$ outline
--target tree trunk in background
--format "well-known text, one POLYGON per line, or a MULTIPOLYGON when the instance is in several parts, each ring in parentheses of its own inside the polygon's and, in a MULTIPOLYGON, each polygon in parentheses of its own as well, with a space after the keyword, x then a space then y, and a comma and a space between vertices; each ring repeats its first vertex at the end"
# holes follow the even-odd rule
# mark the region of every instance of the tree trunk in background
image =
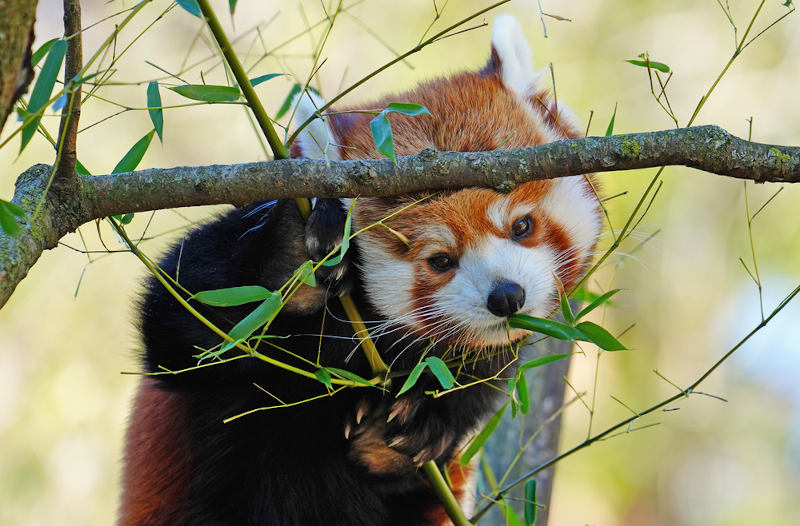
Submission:
POLYGON ((0 0, 0 131, 12 110, 14 102, 26 91, 34 75, 33 69, 30 62, 31 48, 34 38, 33 30, 37 4, 37 0, 0 0))
MULTIPOLYGON (((484 448, 484 452, 494 473, 499 481, 519 451, 520 440, 524 443, 542 427, 541 431, 522 455, 506 479, 505 483, 513 481, 535 467, 557 455, 561 428, 561 415, 557 416, 543 427, 544 423, 562 408, 564 402, 565 386, 564 377, 568 373, 569 360, 563 360, 531 370, 525 374, 529 389, 530 409, 523 421, 518 414, 516 419, 512 420, 511 411, 507 410, 501 423, 484 448)), ((554 466, 537 474, 537 501, 540 506, 537 515, 536 526, 547 526, 553 485, 554 466)), ((521 363, 542 355, 571 352, 573 343, 549 339, 535 346, 527 346, 522 349, 521 363)), ((512 506, 520 518, 524 518, 524 486, 520 485, 507 495, 506 503, 512 506)), ((507 523, 499 507, 495 506, 478 524, 482 526, 505 526, 507 523)), ((479 493, 489 488, 481 471, 479 493)))

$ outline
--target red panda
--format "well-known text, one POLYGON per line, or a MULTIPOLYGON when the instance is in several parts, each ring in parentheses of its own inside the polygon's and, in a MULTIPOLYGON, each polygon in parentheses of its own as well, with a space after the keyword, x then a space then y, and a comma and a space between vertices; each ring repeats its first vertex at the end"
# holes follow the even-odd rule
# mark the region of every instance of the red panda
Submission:
MULTIPOLYGON (((467 503, 469 472, 452 466, 457 450, 498 403, 499 390, 484 383, 434 399, 424 394, 439 385, 433 376, 425 372, 411 390, 397 396, 402 381, 394 381, 386 393, 375 389, 348 389, 301 404, 261 411, 225 424, 222 419, 259 407, 302 400, 327 393, 324 385, 256 360, 244 359, 178 374, 146 377, 141 382, 128 432, 119 525, 151 525, 427 525, 448 524, 448 519, 418 467, 428 459, 449 470, 457 498, 467 503)), ((273 351, 282 361, 308 369, 308 361, 369 377, 370 371, 335 296, 349 291, 368 323, 382 357, 395 371, 410 371, 425 355, 478 357, 457 373, 456 381, 492 377, 514 360, 513 346, 529 334, 507 326, 507 317, 517 312, 546 317, 557 304, 559 287, 575 285, 587 264, 601 227, 597 198, 585 176, 525 183, 505 194, 485 188, 385 198, 356 199, 353 208, 353 232, 381 220, 383 225, 360 232, 342 262, 317 275, 320 286, 307 289, 289 302, 269 327, 285 351, 273 351)), ((517 22, 506 15, 495 21, 490 59, 484 69, 430 81, 408 92, 363 105, 372 110, 391 102, 424 104, 430 116, 390 115, 397 156, 414 154, 424 149, 476 151, 536 145, 579 135, 569 115, 536 81, 528 48, 517 22)), ((291 199, 257 204, 231 211, 190 233, 160 261, 168 274, 180 269, 180 285, 193 292, 243 285, 258 285, 277 291, 303 260, 322 258, 340 242, 351 200, 319 199, 305 222, 291 199)), ((220 339, 174 300, 154 279, 148 280, 141 308, 144 371, 181 370, 197 365, 197 348, 213 348, 220 339)), ((292 156, 334 160, 379 158, 368 127, 371 116, 339 109, 300 132, 292 148, 292 156)), ((244 317, 253 306, 217 308, 196 305, 204 316, 226 331, 244 317)), ((302 122, 314 114, 320 100, 301 99, 295 121, 302 122)))

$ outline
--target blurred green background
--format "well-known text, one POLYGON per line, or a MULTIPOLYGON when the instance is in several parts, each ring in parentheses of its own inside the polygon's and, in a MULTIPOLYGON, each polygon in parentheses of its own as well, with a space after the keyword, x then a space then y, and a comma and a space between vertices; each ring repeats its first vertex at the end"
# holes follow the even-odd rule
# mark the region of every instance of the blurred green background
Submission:
MULTIPOLYGON (((135 302, 145 270, 129 253, 85 255, 64 246, 44 254, 0 314, 0 525, 112 524, 118 497, 123 433, 137 377, 118 373, 136 370, 135 302)), ((602 442, 558 464, 551 516, 552 525, 800 525, 800 304, 791 305, 708 380, 701 390, 727 400, 697 395, 634 425, 660 424, 602 442)), ((639 410, 674 393, 675 388, 654 374, 654 368, 679 386, 687 385, 760 321, 758 291, 738 260, 741 256, 752 269, 742 182, 680 168, 667 168, 661 192, 632 239, 592 282, 594 290, 623 287, 614 306, 597 317, 613 332, 637 324, 622 339, 634 350, 597 357, 592 347, 573 359, 570 382, 597 405, 591 429, 600 430, 630 415, 612 396, 639 410)), ((682 125, 734 51, 734 31, 718 2, 635 0, 541 1, 544 11, 572 21, 547 18, 545 39, 536 2, 518 0, 497 10, 517 16, 532 46, 537 68, 553 62, 558 98, 570 105, 585 125, 593 111, 590 134, 603 135, 617 103, 615 132, 647 131, 675 126, 652 98, 645 70, 623 62, 645 51, 674 70, 667 94, 682 125)), ((152 128, 146 111, 128 111, 100 123, 126 106, 144 108, 146 81, 165 76, 145 60, 171 72, 214 54, 197 18, 163 0, 150 3, 118 37, 112 82, 84 105, 78 147, 79 160, 93 173, 108 173, 132 144, 152 128)), ((800 17, 793 14, 757 39, 734 64, 704 107, 696 124, 714 123, 746 138, 751 116, 754 141, 800 145, 800 103, 797 99, 800 64, 800 17)), ((341 15, 328 41, 314 85, 328 97, 416 43, 434 17, 434 2, 365 0, 341 15)), ((221 16, 253 76, 281 71, 305 79, 311 66, 310 53, 324 26, 275 48, 324 16, 319 2, 239 0, 235 17, 221 16)), ((139 168, 257 161, 266 157, 243 107, 219 105, 166 110, 164 146, 154 141, 139 168)), ((768 313, 800 280, 800 188, 787 187, 754 221, 753 232, 768 313)), ((354 103, 443 74, 484 65, 491 28, 483 27, 446 39, 390 69, 346 98, 354 103)), ((34 162, 53 162, 53 149, 38 135, 19 157, 17 137, 0 151, 0 197, 11 198, 15 176, 34 162)), ((620 228, 654 171, 600 175, 605 195, 629 192, 609 202, 613 226, 620 228)), ((189 223, 209 216, 211 209, 156 212, 143 248, 154 257, 189 223)), ((60 1, 40 0, 36 32, 38 45, 62 33, 60 1)), ((562 449, 585 439, 590 414, 578 402, 567 409, 562 449)), ((82 2, 85 27, 133 6, 134 2, 82 2)), ((258 86, 268 110, 274 115, 293 81, 288 76, 258 86)), ((222 69, 214 58, 180 75, 186 83, 224 82, 222 69)), ((448 2, 434 31, 460 19, 489 2, 448 2)), ((111 32, 123 13, 85 31, 84 52, 88 57, 111 32)), ((720 1, 729 5, 740 38, 760 1, 720 1)), ((787 11, 780 0, 767 0, 753 29, 753 36, 787 11)), ((757 210, 779 187, 774 185, 749 185, 750 205, 757 210)), ((81 227, 82 237, 91 250, 104 250, 94 224, 81 227)), ((113 251, 123 248, 113 234, 101 226, 102 241, 113 251)), ((151 214, 137 214, 131 229, 141 233, 151 214)), ((164 105, 187 102, 162 88, 164 105)), ((81 237, 72 233, 62 242, 82 249, 81 237)), ((19 127, 12 117, 6 124, 2 139, 19 127)), ((55 134, 58 119, 45 116, 44 125, 55 134)), ((494 12, 467 26, 491 22, 494 12)), ((223 14, 228 2, 212 4, 223 14)))

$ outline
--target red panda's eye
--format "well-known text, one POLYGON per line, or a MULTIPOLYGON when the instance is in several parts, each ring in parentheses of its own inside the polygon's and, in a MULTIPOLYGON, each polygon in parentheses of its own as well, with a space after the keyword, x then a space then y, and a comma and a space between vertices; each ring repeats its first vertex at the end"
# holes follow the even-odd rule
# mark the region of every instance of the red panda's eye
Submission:
POLYGON ((429 264, 436 270, 440 272, 446 271, 455 266, 456 263, 455 260, 448 255, 444 253, 440 253, 428 258, 429 264))
POLYGON ((530 216, 524 216, 513 223, 512 228, 512 234, 514 238, 519 238, 524 237, 530 234, 532 227, 532 220, 530 216))

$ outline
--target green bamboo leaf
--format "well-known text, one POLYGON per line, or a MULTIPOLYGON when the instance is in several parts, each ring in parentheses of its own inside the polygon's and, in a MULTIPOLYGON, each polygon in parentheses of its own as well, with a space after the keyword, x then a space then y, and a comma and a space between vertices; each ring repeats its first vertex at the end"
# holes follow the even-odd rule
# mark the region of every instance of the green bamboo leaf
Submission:
POLYGON ((393 137, 390 123, 385 113, 382 112, 370 121, 370 126, 374 142, 379 153, 391 159, 396 165, 397 163, 393 141, 393 137))
POLYGON ((614 351, 627 350, 627 348, 622 344, 607 331, 598 325, 588 321, 579 323, 576 328, 582 332, 586 337, 581 339, 595 344, 607 351, 614 351))
POLYGON ((251 86, 255 87, 257 85, 277 77, 285 75, 282 73, 270 73, 272 74, 267 74, 251 79, 250 80, 251 86))
POLYGON ((112 172, 114 174, 134 171, 143 157, 147 150, 155 133, 155 129, 153 129, 134 144, 131 148, 116 165, 112 172))
POLYGON ((530 316, 521 314, 516 314, 509 317, 509 324, 511 327, 525 329, 547 335, 560 340, 571 341, 580 340, 583 334, 572 326, 559 322, 530 316))
POLYGON ((170 87, 169 89, 187 98, 200 101, 209 102, 228 102, 237 101, 240 96, 240 92, 239 87, 218 85, 192 84, 180 85, 182 86, 170 87))
POLYGON ((245 339, 258 329, 272 321, 281 309, 282 305, 281 296, 277 293, 265 299, 259 306, 233 327, 228 335, 233 339, 245 339))
POLYGON ((241 339, 238 339, 224 343, 223 345, 216 354, 218 356, 223 354, 237 345, 244 342, 245 338, 241 339))
POLYGON ((519 371, 522 372, 538 367, 542 366, 562 360, 571 356, 568 352, 567 354, 556 354, 541 356, 529 361, 524 364, 520 366, 519 371))
POLYGON ((449 389, 453 387, 455 380, 451 372, 445 363, 438 357, 431 356, 425 360, 428 364, 429 368, 444 389, 449 389))
POLYGON ((572 325, 575 321, 575 317, 572 312, 571 308, 569 304, 569 300, 566 294, 561 294, 560 298, 561 306, 561 311, 564 318, 568 324, 572 325))
POLYGON ((12 236, 18 234, 21 230, 21 228, 14 216, 24 218, 25 215, 23 210, 13 203, 0 199, 0 228, 7 234, 12 236))
POLYGON ((622 290, 623 289, 614 289, 596 297, 589 305, 580 311, 576 318, 576 319, 580 319, 586 315, 593 310, 602 305, 609 302, 610 298, 622 290))
POLYGON ((419 378, 421 374, 428 365, 426 362, 419 362, 414 368, 411 372, 398 393, 397 396, 401 395, 410 389, 415 385, 419 378))
POLYGON ((522 522, 513 507, 507 504, 504 500, 500 500, 499 504, 502 510, 505 521, 506 526, 524 526, 522 522))
POLYGON ((524 374, 520 373, 519 378, 516 384, 516 390, 518 397, 521 412, 524 414, 528 413, 530 407, 529 394, 526 379, 524 374))
POLYGON ((321 368, 314 372, 316 378, 330 389, 333 389, 330 373, 325 368, 321 368))
POLYGON ((43 44, 32 54, 31 61, 31 66, 35 67, 48 52, 55 42, 61 39, 57 38, 55 38, 48 41, 43 44))
POLYGON ((276 120, 284 116, 289 110, 295 97, 301 92, 302 88, 301 84, 294 84, 290 90, 287 96, 284 100, 276 114, 275 117, 276 120))
POLYGON ((341 369, 330 367, 325 368, 330 372, 342 378, 346 379, 368 386, 374 386, 369 381, 349 371, 341 369))
POLYGON ((532 478, 526 481, 524 488, 525 501, 524 502, 524 517, 526 526, 534 526, 537 517, 538 509, 536 497, 537 491, 537 480, 532 478))
POLYGON ((647 60, 641 60, 632 59, 624 61, 637 66, 655 69, 664 73, 668 73, 671 71, 669 66, 663 63, 647 60))
POLYGON ((462 466, 467 466, 476 453, 481 449, 498 426, 507 407, 508 407, 508 403, 506 403, 492 416, 481 431, 469 445, 464 452, 459 461, 462 466))
POLYGON ((388 104, 382 113, 400 113, 411 116, 414 116, 426 114, 430 115, 429 110, 423 105, 411 103, 399 103, 393 102, 388 104))
POLYGON ((231 15, 234 14, 237 5, 237 1, 239 0, 229 0, 229 8, 231 15))
POLYGON ((132 213, 128 213, 123 215, 121 214, 112 216, 115 218, 113 219, 115 219, 123 225, 129 225, 132 220, 134 216, 134 214, 132 213))
POLYGON ((311 287, 316 287, 317 284, 313 270, 314 264, 311 260, 307 260, 295 271, 298 281, 311 287))
MULTIPOLYGON (((26 120, 30 115, 34 115, 43 111, 49 100, 64 58, 67 46, 66 41, 62 39, 58 39, 51 45, 44 64, 31 94, 26 111, 26 120)), ((22 152, 33 136, 41 119, 41 114, 34 117, 22 127, 20 152, 22 152)))
POLYGON ((263 287, 259 286, 241 286, 235 287, 198 292, 189 298, 208 305, 224 307, 241 305, 257 301, 262 301, 275 295, 281 296, 275 292, 270 291, 263 287))
POLYGON ((161 143, 163 143, 163 116, 162 103, 159 91, 158 82, 152 81, 148 84, 147 91, 147 105, 149 115, 161 143))
POLYGON ((175 0, 176 5, 177 4, 189 13, 199 18, 203 18, 202 12, 196 0, 175 0))
POLYGON ((613 133, 614 126, 617 109, 617 103, 615 103, 615 108, 605 134, 605 136, 611 136, 613 133))
POLYGON ((91 175, 91 174, 82 163, 78 160, 76 160, 76 173, 82 175, 91 175))

